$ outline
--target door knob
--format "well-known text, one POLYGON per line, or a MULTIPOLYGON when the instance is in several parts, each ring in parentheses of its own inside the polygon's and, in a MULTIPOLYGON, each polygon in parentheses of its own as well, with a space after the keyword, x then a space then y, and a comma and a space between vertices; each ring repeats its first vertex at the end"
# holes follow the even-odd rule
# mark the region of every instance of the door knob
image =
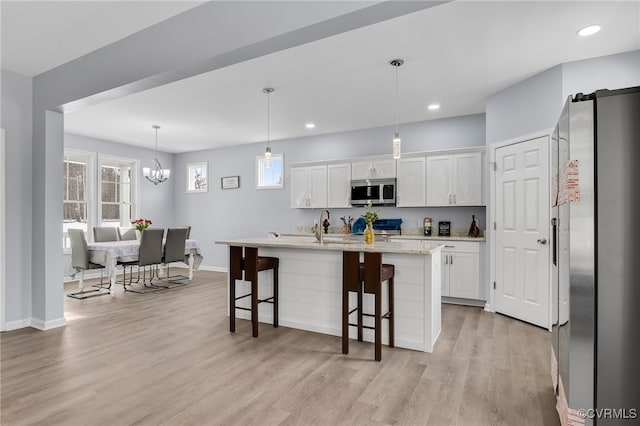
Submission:
POLYGON ((547 244, 547 240, 543 238, 544 239, 539 239, 538 238, 537 243, 541 245, 545 245, 547 244))

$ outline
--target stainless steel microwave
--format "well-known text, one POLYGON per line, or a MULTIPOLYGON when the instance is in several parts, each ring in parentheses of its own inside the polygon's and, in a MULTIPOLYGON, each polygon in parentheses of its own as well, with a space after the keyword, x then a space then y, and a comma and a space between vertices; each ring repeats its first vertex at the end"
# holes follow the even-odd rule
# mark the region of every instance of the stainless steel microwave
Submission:
POLYGON ((351 205, 356 206, 363 206, 370 203, 375 206, 396 206, 396 179, 368 179, 366 180, 352 180, 351 185, 351 205))

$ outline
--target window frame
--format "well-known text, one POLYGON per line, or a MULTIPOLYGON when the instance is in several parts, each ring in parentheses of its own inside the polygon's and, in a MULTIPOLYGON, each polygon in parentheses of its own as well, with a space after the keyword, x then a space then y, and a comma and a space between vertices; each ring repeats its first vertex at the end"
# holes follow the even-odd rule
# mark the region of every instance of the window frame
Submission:
MULTIPOLYGON (((129 158, 98 153, 95 177, 96 181, 96 194, 100 194, 96 198, 95 202, 96 208, 96 223, 101 225, 103 221, 102 212, 103 203, 102 198, 102 167, 131 167, 131 179, 129 183, 131 190, 130 204, 131 206, 131 220, 138 217, 140 173, 140 160, 129 158)), ((122 223, 122 207, 123 203, 121 200, 119 203, 121 211, 119 226, 130 226, 130 222, 122 223)))
POLYGON ((264 155, 256 157, 255 168, 255 177, 256 189, 280 189, 284 188, 284 157, 283 153, 278 153, 276 154, 272 154, 272 165, 276 160, 280 160, 281 164, 280 177, 280 183, 272 185, 266 185, 262 183, 266 167, 264 165, 265 159, 264 155))
MULTIPOLYGON (((68 161, 84 162, 86 165, 86 182, 85 186, 86 200, 86 215, 87 219, 86 226, 87 228, 85 232, 88 241, 93 237, 89 231, 97 223, 96 218, 95 197, 96 191, 95 184, 96 160, 97 156, 95 152, 86 151, 77 149, 65 148, 63 155, 63 164, 68 161)), ((68 234, 64 229, 64 214, 63 216, 62 243, 63 252, 67 254, 71 252, 68 234)), ((65 202, 63 193, 63 207, 65 202)))

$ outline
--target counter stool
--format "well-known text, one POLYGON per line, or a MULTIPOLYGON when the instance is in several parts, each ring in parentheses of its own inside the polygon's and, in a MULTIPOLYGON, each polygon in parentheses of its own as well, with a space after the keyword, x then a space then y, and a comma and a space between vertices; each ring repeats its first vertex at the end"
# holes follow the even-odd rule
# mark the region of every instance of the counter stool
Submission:
POLYGON ((394 317, 393 313, 394 299, 394 265, 382 264, 382 254, 364 252, 364 263, 359 262, 360 253, 356 252, 343 252, 343 292, 342 315, 342 348, 343 354, 348 354, 349 346, 349 326, 354 326, 358 328, 358 340, 363 341, 363 328, 375 330, 375 361, 381 361, 382 330, 381 323, 383 319, 389 319, 389 346, 394 348, 394 317), (375 314, 367 314, 363 312, 363 292, 374 295, 375 314), (383 281, 388 281, 388 297, 389 311, 382 315, 382 285, 383 281), (357 307, 349 311, 349 292, 357 292, 357 307), (363 325, 363 316, 374 317, 374 327, 363 325), (358 315, 357 324, 349 323, 349 315, 356 311, 358 315))
POLYGON ((275 257, 262 257, 257 255, 258 249, 254 247, 245 247, 243 256, 243 247, 235 246, 230 246, 230 278, 229 282, 230 324, 230 332, 235 332, 236 309, 251 311, 252 333, 253 337, 258 337, 258 304, 265 302, 273 304, 273 326, 278 328, 278 275, 279 259, 275 257), (273 270, 273 296, 262 300, 258 299, 258 271, 273 270), (251 282, 251 292, 242 296, 236 297, 236 280, 241 279, 244 271, 244 280, 251 282), (241 307, 236 305, 236 301, 246 297, 251 297, 251 307, 247 308, 241 307))

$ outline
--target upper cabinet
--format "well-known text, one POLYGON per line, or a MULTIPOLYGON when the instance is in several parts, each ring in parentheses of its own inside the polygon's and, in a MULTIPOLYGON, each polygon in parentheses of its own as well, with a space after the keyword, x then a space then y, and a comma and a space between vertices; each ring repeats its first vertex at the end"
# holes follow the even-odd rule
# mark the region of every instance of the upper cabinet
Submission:
POLYGON ((427 156, 426 161, 426 206, 483 206, 482 187, 482 152, 472 152, 459 154, 427 156))
POLYGON ((294 167, 291 168, 290 177, 290 185, 291 189, 290 196, 291 208, 323 208, 327 207, 327 165, 314 165, 316 166, 294 167))
POLYGON ((352 167, 351 179, 355 180, 371 179, 396 178, 396 160, 392 159, 369 160, 354 162, 351 163, 352 167))
POLYGON ((339 163, 335 164, 329 164, 327 167, 327 177, 328 189, 327 198, 327 208, 351 208, 350 200, 352 167, 351 168, 351 163, 339 163))
POLYGON ((396 201, 398 207, 424 207, 426 203, 426 158, 423 156, 412 158, 402 158, 397 160, 397 172, 396 201))

